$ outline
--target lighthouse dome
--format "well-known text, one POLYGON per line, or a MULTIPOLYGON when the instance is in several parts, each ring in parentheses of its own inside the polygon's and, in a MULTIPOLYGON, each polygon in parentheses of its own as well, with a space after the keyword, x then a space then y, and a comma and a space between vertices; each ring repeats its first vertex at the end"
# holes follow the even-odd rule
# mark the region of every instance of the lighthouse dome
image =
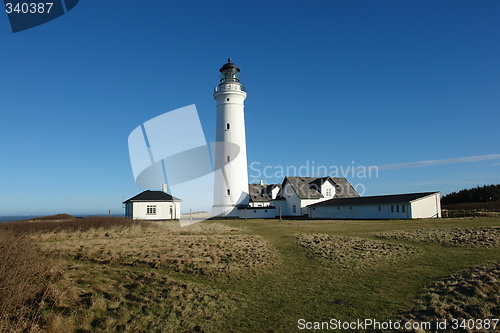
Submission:
POLYGON ((219 71, 221 72, 231 70, 229 71, 234 71, 240 72, 240 70, 235 64, 231 62, 232 60, 233 59, 229 58, 227 63, 222 66, 219 71))

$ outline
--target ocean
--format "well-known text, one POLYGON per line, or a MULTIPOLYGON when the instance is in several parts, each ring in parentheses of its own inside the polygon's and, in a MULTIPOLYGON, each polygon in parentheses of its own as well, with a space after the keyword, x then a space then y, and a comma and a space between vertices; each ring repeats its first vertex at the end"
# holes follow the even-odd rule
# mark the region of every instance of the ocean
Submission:
MULTIPOLYGON (((48 215, 30 215, 10 216, 0 216, 0 223, 3 222, 8 222, 22 220, 26 220, 48 215)), ((99 214, 82 214, 80 215, 76 214, 72 216, 79 217, 102 216, 109 216, 106 214, 107 215, 99 214)), ((116 217, 124 217, 124 214, 111 214, 111 216, 116 217)))

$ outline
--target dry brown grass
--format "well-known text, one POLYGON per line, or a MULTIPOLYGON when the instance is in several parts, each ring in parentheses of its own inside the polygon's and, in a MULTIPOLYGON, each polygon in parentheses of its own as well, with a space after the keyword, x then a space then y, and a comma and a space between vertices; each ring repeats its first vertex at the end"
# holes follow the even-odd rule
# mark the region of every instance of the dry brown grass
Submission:
POLYGON ((440 243, 447 246, 483 247, 500 248, 500 227, 476 227, 474 228, 433 229, 399 230, 389 232, 375 233, 374 235, 381 238, 392 239, 406 240, 429 243, 440 243))
POLYGON ((98 216, 83 218, 72 218, 71 215, 64 214, 52 215, 54 216, 36 218, 36 219, 18 221, 0 224, 0 230, 5 230, 17 233, 30 234, 41 232, 51 232, 49 233, 65 232, 86 231, 98 229, 108 229, 114 227, 126 228, 140 224, 145 226, 150 224, 147 222, 140 222, 121 217, 98 217, 98 216))
MULTIPOLYGON (((434 283, 423 291, 418 305, 412 310, 403 314, 401 318, 406 321, 434 322, 447 320, 450 326, 453 319, 464 320, 477 319, 482 321, 489 318, 499 318, 500 314, 500 263, 496 263, 471 269, 454 274, 434 283)), ((452 331, 458 332, 487 331, 494 331, 489 329, 479 330, 474 330, 467 327, 463 327, 452 331)), ((498 332, 498 325, 495 331, 498 332)), ((480 321, 471 323, 476 324, 480 321)))
MULTIPOLYGON (((35 291, 18 293, 28 297, 5 309, 0 322, 5 332, 185 332, 289 332, 295 330, 297 318, 319 319, 334 315, 342 320, 361 318, 391 319, 412 308, 423 286, 431 285, 429 295, 422 295, 422 306, 406 313, 407 317, 446 312, 459 311, 450 305, 454 302, 461 302, 460 311, 497 317, 498 274, 487 268, 475 278, 453 273, 471 267, 498 261, 498 249, 494 247, 444 247, 439 244, 415 242, 405 239, 377 241, 370 238, 373 232, 384 232, 407 228, 409 233, 417 229, 455 227, 471 229, 468 220, 439 220, 398 222, 390 221, 247 221, 243 230, 241 221, 225 221, 220 224, 209 221, 182 228, 176 223, 148 223, 117 219, 97 220, 75 219, 71 221, 45 221, 16 223, 17 237, 22 236, 25 241, 13 250, 6 251, 3 262, 32 257, 35 265, 19 269, 25 272, 29 269, 39 267, 25 276, 46 276, 41 283, 25 280, 35 291), (432 282, 451 274, 450 280, 438 280, 451 292, 435 289, 432 282), (52 269, 43 275, 38 272, 47 272, 42 260, 47 260, 52 269), (487 302, 487 313, 480 312, 480 302, 487 302)), ((0 279, 0 287, 15 292, 16 279, 0 279)), ((472 223, 494 229, 500 222, 474 219, 472 223)), ((0 270, 0 274, 8 275, 14 266, 4 264, 0 270)), ((0 236, 4 234, 10 227, 0 227, 0 236)), ((18 239, 11 239, 3 243, 14 244, 18 239)))
POLYGON ((156 268, 166 268, 183 273, 193 273, 210 276, 214 275, 218 276, 236 274, 241 271, 256 268, 271 263, 275 257, 274 251, 268 242, 257 236, 243 234, 242 230, 228 227, 217 224, 197 224, 182 228, 176 223, 160 223, 156 224, 141 225, 137 224, 130 227, 116 226, 112 228, 104 229, 99 228, 86 231, 70 232, 59 231, 38 234, 37 238, 44 250, 61 257, 104 264, 118 264, 130 266, 139 266, 144 265, 156 268))
POLYGON ((196 283, 177 280, 158 272, 143 272, 129 269, 89 263, 70 263, 65 269, 64 277, 48 293, 46 302, 42 306, 42 310, 51 311, 44 323, 44 331, 49 332, 195 332, 201 332, 199 325, 203 323, 208 326, 220 323, 229 312, 235 310, 237 302, 234 298, 223 291, 196 283))
MULTIPOLYGON (((220 327, 225 316, 237 307, 235 298, 220 290, 209 286, 168 277, 168 271, 204 275, 231 276, 242 271, 252 270, 270 263, 275 255, 270 245, 258 236, 244 235, 243 230, 214 223, 208 224, 197 224, 182 228, 176 223, 146 223, 117 218, 96 218, 61 220, 55 220, 23 221, 3 224, 0 228, 0 332, 7 332, 184 332, 203 332, 198 323, 204 323, 204 327, 220 327)), ((239 307, 246 303, 239 301, 239 307)))
POLYGON ((54 272, 51 268, 51 261, 43 254, 42 254, 37 246, 29 237, 10 232, 2 231, 0 234, 0 332, 37 332, 40 319, 38 304, 44 300, 46 291, 54 276, 54 272))
POLYGON ((338 263, 344 268, 370 269, 377 265, 383 264, 388 262, 401 260, 414 255, 419 254, 417 250, 410 246, 399 244, 394 244, 381 241, 372 240, 355 237, 339 236, 324 234, 298 234, 293 236, 295 237, 299 245, 309 250, 315 256, 326 258, 338 263))

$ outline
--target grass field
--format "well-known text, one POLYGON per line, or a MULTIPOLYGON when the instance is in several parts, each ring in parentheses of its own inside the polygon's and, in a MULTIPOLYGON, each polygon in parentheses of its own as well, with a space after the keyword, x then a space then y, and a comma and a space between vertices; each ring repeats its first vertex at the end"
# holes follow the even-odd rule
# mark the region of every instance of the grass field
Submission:
MULTIPOLYGON (((14 304, 2 314, 3 331, 88 332, 298 332, 298 322, 321 322, 336 319, 343 321, 374 319, 381 322, 391 320, 479 319, 500 318, 500 267, 495 264, 500 262, 500 218, 475 218, 396 221, 310 221, 242 220, 208 221, 182 228, 175 223, 120 222, 91 224, 84 221, 40 221, 17 226, 5 234, 23 235, 24 246, 38 249, 39 258, 32 252, 30 260, 46 263, 40 270, 39 290, 29 291, 32 296, 19 300, 25 311, 14 304)), ((17 284, 3 271, 0 292, 4 299, 10 285, 17 284)), ((4 265, 0 269, 9 270, 13 267, 4 265)), ((34 283, 27 281, 25 290, 34 283)), ((3 250, 3 259, 9 254, 3 250)))

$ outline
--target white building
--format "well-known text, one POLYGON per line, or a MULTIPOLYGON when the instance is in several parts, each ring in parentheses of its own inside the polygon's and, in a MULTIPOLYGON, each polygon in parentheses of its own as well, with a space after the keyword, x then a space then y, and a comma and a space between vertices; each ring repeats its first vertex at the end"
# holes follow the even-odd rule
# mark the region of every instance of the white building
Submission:
POLYGON ((422 193, 416 193, 389 195, 358 197, 349 198, 333 199, 309 205, 309 218, 340 219, 407 219, 430 218, 437 218, 441 217, 440 192, 426 192, 422 193))
POLYGON ((248 205, 248 179, 246 145, 244 113, 244 101, 247 95, 244 88, 239 81, 239 74, 240 70, 229 58, 227 63, 221 67, 220 84, 215 88, 213 96, 217 103, 216 137, 215 156, 214 162, 215 166, 214 187, 214 203, 212 209, 212 216, 237 218, 239 214, 238 209, 240 205, 248 205))
POLYGON ((281 196, 285 202, 282 210, 282 214, 288 216, 304 216, 309 214, 308 206, 316 203, 335 198, 340 198, 359 197, 359 195, 347 180, 346 178, 322 177, 285 177, 282 186, 281 196))
POLYGON ((278 196, 281 192, 281 184, 264 184, 264 181, 260 180, 262 181, 258 184, 248 184, 249 192, 249 207, 267 207, 274 206, 274 201, 278 196))
POLYGON ((163 191, 153 191, 147 190, 125 201, 125 214, 127 218, 142 220, 180 220, 180 202, 181 200, 163 191))
POLYGON ((262 180, 260 184, 248 184, 250 197, 248 206, 240 206, 239 211, 239 218, 263 218, 288 217, 292 216, 301 217, 307 217, 309 213, 308 205, 335 198, 359 197, 359 195, 345 178, 323 177, 285 177, 283 184, 264 184, 262 180))

